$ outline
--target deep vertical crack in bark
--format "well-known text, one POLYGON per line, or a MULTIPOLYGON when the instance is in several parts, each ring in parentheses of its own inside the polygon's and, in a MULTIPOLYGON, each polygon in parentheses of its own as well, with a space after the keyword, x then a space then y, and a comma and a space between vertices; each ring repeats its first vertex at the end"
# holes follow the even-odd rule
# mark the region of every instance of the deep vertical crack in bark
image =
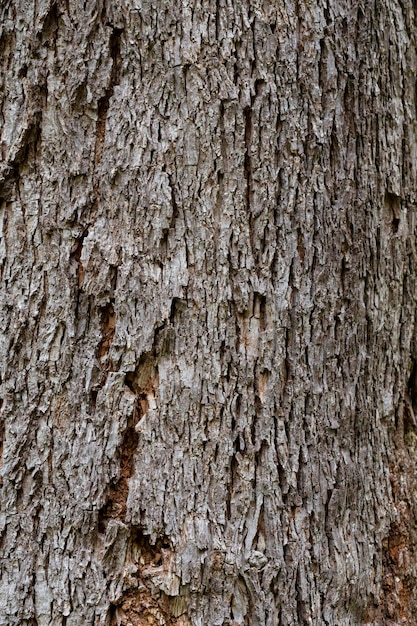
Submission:
POLYGON ((95 190, 96 199, 100 196, 99 189, 99 183, 97 171, 101 161, 105 141, 106 125, 110 101, 114 93, 115 86, 119 84, 121 66, 120 45, 121 35, 124 29, 113 28, 109 40, 109 54, 112 61, 112 65, 110 74, 109 83, 104 94, 98 102, 97 107, 96 137, 94 162, 96 171, 95 190))
POLYGON ((243 112, 244 116, 244 175, 246 182, 245 196, 246 210, 248 218, 249 227, 249 231, 252 253, 256 254, 254 247, 254 235, 253 230, 254 226, 252 213, 254 209, 253 204, 252 173, 251 143, 252 135, 252 105, 245 108, 243 112))
MULTIPOLYGON (((186 626, 190 624, 186 611, 186 591, 179 595, 179 579, 173 571, 174 550, 168 537, 160 533, 157 539, 153 540, 143 532, 140 526, 132 522, 128 513, 127 506, 130 479, 134 476, 135 457, 138 447, 141 420, 145 419, 150 406, 154 407, 158 394, 158 359, 169 352, 170 347, 164 337, 165 325, 161 325, 154 333, 154 342, 152 350, 142 356, 135 370, 126 375, 125 384, 136 397, 133 412, 128 422, 120 448, 120 472, 117 481, 110 486, 106 502, 99 512, 99 531, 105 534, 113 522, 121 522, 126 532, 124 543, 126 551, 125 567, 129 567, 130 577, 125 582, 122 591, 109 607, 108 618, 110 626, 143 626, 157 624, 161 626, 186 626)), ((174 321, 177 307, 182 308, 179 299, 173 299, 171 308, 170 323, 174 321)), ((114 550, 120 549, 116 543, 114 550)))

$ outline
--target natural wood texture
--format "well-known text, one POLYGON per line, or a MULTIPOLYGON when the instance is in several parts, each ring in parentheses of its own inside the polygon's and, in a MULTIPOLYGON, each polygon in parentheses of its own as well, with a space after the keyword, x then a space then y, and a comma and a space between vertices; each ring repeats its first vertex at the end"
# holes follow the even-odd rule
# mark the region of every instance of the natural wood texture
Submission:
POLYGON ((387 625, 410 624, 417 614, 416 593, 416 337, 416 14, 412 0, 371 3, 348 0, 217 1, 117 0, 4 0, 0 5, 0 212, 1 448, 2 452, 0 626, 160 625, 191 626, 387 625))

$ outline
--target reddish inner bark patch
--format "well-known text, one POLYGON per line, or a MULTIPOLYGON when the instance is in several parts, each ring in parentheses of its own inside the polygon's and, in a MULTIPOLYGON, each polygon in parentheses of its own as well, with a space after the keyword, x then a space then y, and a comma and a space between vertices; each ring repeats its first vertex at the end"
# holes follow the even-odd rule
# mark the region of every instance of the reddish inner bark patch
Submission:
POLYGON ((415 577, 412 572, 411 563, 415 562, 417 530, 415 521, 417 513, 411 496, 415 491, 416 460, 412 442, 408 440, 413 433, 409 430, 415 428, 407 415, 407 411, 411 410, 409 406, 404 406, 398 416, 397 427, 394 434, 396 453, 396 461, 390 464, 390 475, 393 498, 398 517, 391 523, 389 534, 382 543, 382 558, 383 570, 382 585, 383 595, 381 603, 377 606, 369 607, 363 623, 378 626, 397 626, 401 624, 411 624, 415 622, 414 617, 417 613, 417 597, 415 581, 415 577))
POLYGON ((129 590, 124 594, 119 604, 113 610, 113 614, 110 622, 110 626, 185 626, 188 622, 184 616, 178 618, 170 616, 169 611, 169 597, 153 597, 148 589, 142 590, 129 590))
POLYGON ((159 538, 155 544, 151 544, 148 536, 144 535, 138 528, 132 528, 131 543, 132 551, 137 557, 136 586, 124 592, 118 602, 111 607, 110 616, 110 626, 185 626, 189 623, 184 615, 178 617, 172 616, 171 599, 163 593, 152 588, 150 571, 157 569, 159 572, 168 567, 169 556, 172 550, 169 540, 166 536, 159 538))
MULTIPOLYGON (((147 354, 142 357, 136 370, 125 375, 125 384, 136 397, 134 409, 123 437, 120 455, 120 474, 117 482, 110 486, 107 502, 102 508, 99 515, 99 525, 101 532, 104 532, 106 523, 110 519, 118 519, 125 521, 126 517, 127 501, 129 486, 129 480, 134 472, 134 456, 138 446, 139 435, 135 428, 140 418, 145 415, 149 408, 149 397, 157 395, 158 381, 158 372, 155 359, 152 355, 147 354)), ((110 303, 102 312, 101 324, 103 338, 96 355, 105 367, 107 354, 114 337, 115 325, 115 316, 113 307, 110 303)), ((107 371, 112 367, 111 361, 107 371)))
MULTIPOLYGON (((127 561, 129 565, 129 578, 124 581, 124 589, 120 597, 109 607, 108 626, 186 626, 190 623, 185 613, 180 614, 183 604, 179 610, 176 595, 172 598, 164 593, 160 588, 161 577, 170 581, 173 553, 169 539, 165 536, 160 537, 155 543, 136 526, 129 525, 126 520, 129 480, 134 473, 134 458, 139 442, 139 435, 134 426, 148 413, 150 402, 155 403, 158 397, 159 378, 158 373, 158 348, 154 347, 153 351, 142 356, 135 370, 126 374, 125 383, 127 387, 135 396, 135 405, 120 447, 120 474, 117 482, 110 486, 107 500, 99 514, 99 530, 104 533, 109 520, 120 520, 131 529, 127 538, 127 561)), ((114 334, 114 309, 103 310, 102 319, 103 339, 97 354, 98 358, 106 356, 114 334)), ((155 334, 155 346, 163 345, 163 333, 157 330, 155 334)))
POLYGON ((100 510, 99 519, 100 531, 104 532, 105 523, 110 519, 119 519, 125 522, 126 512, 126 505, 129 487, 129 478, 133 475, 134 467, 134 457, 138 444, 138 435, 133 426, 129 426, 125 432, 121 449, 121 467, 120 476, 118 480, 115 484, 111 485, 107 501, 103 508, 100 510))
POLYGON ((398 521, 392 523, 388 537, 383 542, 383 578, 382 582, 383 596, 381 604, 377 607, 370 607, 366 614, 364 623, 385 626, 395 626, 399 624, 412 624, 412 606, 413 602, 411 582, 409 571, 411 539, 409 530, 411 521, 408 506, 404 503, 403 509, 400 513, 398 521))
POLYGON ((384 610, 386 618, 393 619, 398 622, 407 624, 411 623, 411 614, 410 610, 411 592, 410 585, 408 579, 408 571, 410 548, 410 541, 409 530, 410 520, 409 507, 405 506, 399 521, 392 524, 388 538, 383 542, 383 555, 384 577, 383 581, 384 597, 384 610))

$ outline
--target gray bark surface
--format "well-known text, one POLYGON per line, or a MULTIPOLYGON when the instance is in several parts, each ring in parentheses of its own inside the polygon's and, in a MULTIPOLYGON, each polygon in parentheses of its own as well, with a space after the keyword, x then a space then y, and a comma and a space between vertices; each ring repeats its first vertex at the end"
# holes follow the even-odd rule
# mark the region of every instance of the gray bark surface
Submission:
POLYGON ((412 624, 416 614, 416 463, 417 351, 415 341, 416 285, 416 5, 411 1, 302 0, 113 0, 4 0, 0 5, 0 267, 1 397, 0 626, 246 626, 412 624))

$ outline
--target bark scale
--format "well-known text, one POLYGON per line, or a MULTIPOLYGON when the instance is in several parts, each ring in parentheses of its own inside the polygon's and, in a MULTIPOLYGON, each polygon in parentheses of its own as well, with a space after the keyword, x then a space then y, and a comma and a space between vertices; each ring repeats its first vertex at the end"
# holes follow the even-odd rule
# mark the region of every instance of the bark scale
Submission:
POLYGON ((1 232, 1 410, 2 456, 0 624, 4 626, 155 625, 189 626, 409 624, 416 613, 415 501, 417 358, 415 339, 416 286, 416 14, 412 0, 366 3, 310 0, 158 1, 5 0, 0 8, 1 232))

